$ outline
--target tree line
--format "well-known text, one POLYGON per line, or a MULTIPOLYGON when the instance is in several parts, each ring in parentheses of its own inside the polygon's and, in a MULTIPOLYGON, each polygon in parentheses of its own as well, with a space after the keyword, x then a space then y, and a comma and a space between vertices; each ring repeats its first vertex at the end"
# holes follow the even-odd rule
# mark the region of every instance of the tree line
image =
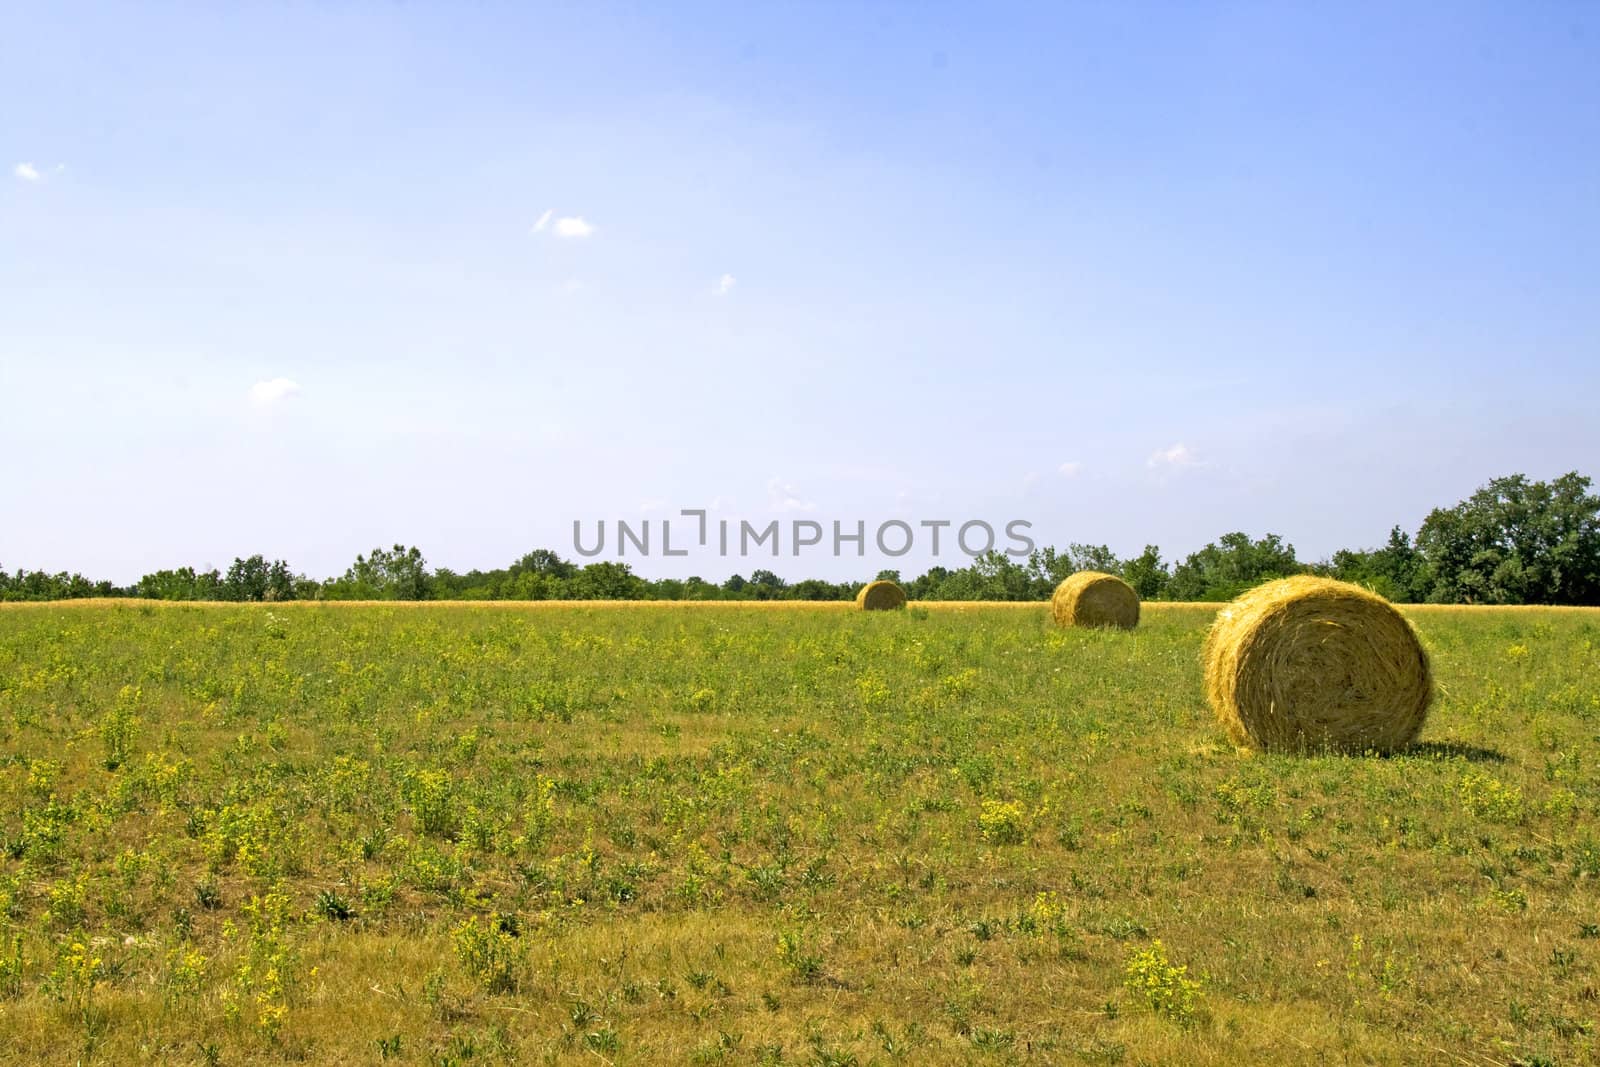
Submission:
MULTIPOLYGON (((1433 509, 1413 537, 1396 525, 1380 548, 1338 551, 1325 561, 1301 562, 1290 544, 1274 533, 1255 539, 1242 532, 1228 533, 1179 561, 1167 562, 1154 544, 1130 559, 1120 559, 1104 544, 1037 549, 1023 561, 991 551, 958 568, 935 567, 909 580, 894 570, 876 575, 900 582, 912 600, 1045 600, 1063 578, 1081 569, 1119 574, 1146 600, 1224 601, 1265 580, 1309 572, 1357 582, 1394 601, 1478 604, 1600 605, 1600 502, 1588 477, 1572 472, 1544 483, 1516 474, 1493 480, 1453 507, 1433 509)), ((462 572, 430 567, 418 548, 396 545, 359 555, 342 576, 319 581, 294 572, 286 562, 258 555, 235 559, 227 571, 159 570, 126 587, 73 574, 0 570, 0 600, 49 600, 94 597, 140 597, 173 601, 650 599, 657 600, 849 600, 861 584, 816 579, 788 582, 766 568, 715 583, 698 577, 646 579, 621 560, 578 565, 545 548, 530 552, 506 568, 462 572)))

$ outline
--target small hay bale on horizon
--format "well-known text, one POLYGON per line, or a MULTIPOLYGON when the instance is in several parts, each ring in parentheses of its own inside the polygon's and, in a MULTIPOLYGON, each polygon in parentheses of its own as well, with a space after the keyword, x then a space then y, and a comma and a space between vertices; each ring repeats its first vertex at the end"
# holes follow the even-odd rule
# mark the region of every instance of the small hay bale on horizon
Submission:
POLYGON ((903 589, 893 581, 880 579, 867 583, 856 595, 856 605, 861 610, 871 611, 900 609, 906 606, 907 597, 903 589))
POLYGON ((1108 627, 1131 629, 1137 626, 1140 613, 1140 600, 1134 589, 1119 577, 1098 571, 1080 571, 1063 580, 1054 590, 1051 600, 1052 617, 1058 625, 1070 627, 1108 627))
POLYGON ((1429 659, 1411 624, 1386 600, 1359 586, 1322 577, 1298 576, 1266 583, 1245 593, 1220 611, 1208 634, 1203 651, 1206 695, 1216 716, 1236 744, 1271 752, 1389 753, 1410 746, 1422 729, 1434 693, 1429 659))

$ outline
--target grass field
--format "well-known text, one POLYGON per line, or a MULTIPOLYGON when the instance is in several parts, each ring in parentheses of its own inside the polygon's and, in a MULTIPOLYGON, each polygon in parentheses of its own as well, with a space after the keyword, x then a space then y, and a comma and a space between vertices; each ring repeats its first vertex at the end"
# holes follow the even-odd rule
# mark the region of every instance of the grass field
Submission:
POLYGON ((0 609, 0 1058, 9 1063, 897 1063, 1593 1063, 1600 1054, 1600 611, 1412 610, 1443 690, 1419 747, 1392 758, 1250 758, 1227 745, 1203 704, 1197 652, 1214 607, 1148 605, 1135 633, 1063 632, 1049 626, 1047 605, 942 606, 878 615, 818 606, 176 606, 112 602, 0 609))

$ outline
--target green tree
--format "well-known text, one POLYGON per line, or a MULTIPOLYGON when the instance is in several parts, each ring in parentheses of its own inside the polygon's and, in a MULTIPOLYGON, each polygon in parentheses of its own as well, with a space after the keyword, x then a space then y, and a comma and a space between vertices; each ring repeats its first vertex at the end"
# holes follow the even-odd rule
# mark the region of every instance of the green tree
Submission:
POLYGON ((578 571, 578 567, 549 549, 536 549, 522 557, 508 569, 513 576, 526 572, 531 572, 564 579, 573 577, 578 571))
POLYGON ((1050 545, 1037 549, 1029 555, 1025 569, 1029 588, 1029 599, 1048 599, 1062 580, 1079 571, 1092 570, 1115 574, 1119 573, 1121 565, 1116 556, 1108 546, 1072 543, 1064 553, 1050 545))
POLYGON ((1531 481, 1521 473, 1493 480, 1455 507, 1431 511, 1417 534, 1416 547, 1426 564, 1427 598, 1436 602, 1557 604, 1592 604, 1600 601, 1600 498, 1590 493, 1591 480, 1572 471, 1549 482, 1531 481))
POLYGON ((647 583, 646 598, 654 600, 666 600, 677 601, 685 599, 685 583, 681 580, 670 578, 664 578, 647 583))
POLYGON ((94 597, 125 596, 128 591, 115 586, 108 581, 93 581, 77 573, 60 572, 53 574, 42 571, 25 571, 19 569, 14 575, 6 576, 0 570, 0 600, 19 601, 37 601, 94 597))
POLYGON ((222 599, 222 581, 219 571, 198 572, 187 566, 176 569, 162 570, 141 577, 134 587, 134 595, 145 598, 173 601, 206 600, 222 599))
POLYGON ((828 601, 847 600, 852 598, 852 586, 848 583, 833 583, 818 579, 805 579, 785 587, 784 598, 805 601, 828 601))
POLYGON ((369 555, 359 555, 341 579, 331 583, 328 592, 331 597, 341 599, 412 600, 429 599, 431 592, 432 577, 419 549, 396 544, 389 550, 375 547, 369 555))
POLYGON ((1161 599, 1166 593, 1171 576, 1160 556, 1158 546, 1146 545, 1141 555, 1122 563, 1121 577, 1131 585, 1142 600, 1161 599))
POLYGON ((721 592, 717 586, 696 575, 684 580, 684 598, 692 600, 712 600, 720 598, 721 592))
POLYGON ((940 589, 951 573, 948 568, 936 565, 904 586, 909 600, 927 600, 940 599, 940 589))
POLYGON ((646 582, 634 574, 627 563, 616 561, 603 561, 586 565, 575 575, 570 584, 574 597, 578 599, 641 599, 645 596, 646 582))
POLYGON ((221 599, 233 601, 275 601, 290 600, 296 598, 296 578, 284 560, 276 560, 268 563, 261 554, 257 554, 246 559, 236 558, 221 583, 219 594, 221 599))
POLYGON ((1089 545, 1073 543, 1069 547, 1069 557, 1072 561, 1073 573, 1080 571, 1097 571, 1112 574, 1119 573, 1121 566, 1117 556, 1106 545, 1089 545))
POLYGON ((1425 562, 1407 534, 1397 526, 1392 528, 1387 543, 1377 550, 1340 550, 1334 553, 1327 570, 1332 577, 1366 586, 1388 599, 1400 602, 1415 602, 1426 598, 1427 582, 1425 562))
POLYGON ((1071 553, 1060 553, 1052 546, 1045 546, 1030 553, 1026 566, 1026 570, 1033 599, 1048 599, 1057 586, 1076 569, 1071 553))
POLYGON ((504 576, 482 586, 488 590, 488 599, 534 600, 547 600, 566 599, 572 595, 569 590, 570 579, 539 570, 524 570, 517 574, 504 576))
POLYGON ((760 600, 777 599, 785 585, 784 580, 773 572, 765 569, 759 569, 753 572, 745 588, 745 592, 760 600))
POLYGON ((932 599, 1015 601, 1036 599, 1034 587, 1029 570, 998 549, 975 556, 971 565, 948 574, 931 594, 932 599))
POLYGON ((1285 544, 1277 534, 1269 534, 1255 542, 1241 531, 1225 535, 1192 554, 1174 568, 1167 589, 1167 595, 1173 600, 1214 601, 1227 600, 1262 582, 1304 572, 1305 568, 1296 560, 1293 545, 1285 544))

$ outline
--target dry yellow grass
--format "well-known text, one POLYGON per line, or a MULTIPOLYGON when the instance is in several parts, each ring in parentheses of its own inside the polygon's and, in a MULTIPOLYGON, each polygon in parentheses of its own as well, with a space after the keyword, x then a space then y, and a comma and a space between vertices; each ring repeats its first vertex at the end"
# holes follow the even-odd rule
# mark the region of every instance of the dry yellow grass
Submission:
POLYGON ((1194 654, 1219 605, 1151 605, 1136 636, 1054 627, 1044 603, 946 603, 865 619, 846 604, 719 603, 673 613, 661 604, 207 605, 200 611, 107 601, 0 613, 0 927, 0 1063, 1002 1063, 1249 1064, 1593 1061, 1596 766, 1588 756, 1600 707, 1592 650, 1600 613, 1430 609, 1417 619, 1442 686, 1420 744, 1387 760, 1243 756, 1209 720, 1194 654), (1192 1012, 1159 1011, 1126 969, 1156 941, 1203 986, 1192 1012), (116 769, 106 764, 119 722, 131 731, 116 769), (274 924, 257 907, 275 893, 285 902, 274 924), (504 936, 471 946, 498 916, 504 936))
MULTIPOLYGON (((454 609, 513 610, 555 610, 573 607, 594 608, 680 608, 775 610, 856 610, 855 601, 767 600, 638 600, 616 599, 576 600, 439 600, 417 601, 387 600, 301 600, 251 604, 216 601, 173 601, 132 598, 85 598, 66 601, 0 601, 0 610, 45 610, 71 606, 106 606, 180 608, 295 610, 389 607, 398 608, 447 607, 454 609)), ((1584 606, 1415 604, 1393 604, 1404 615, 1423 614, 1594 614, 1600 617, 1600 607, 1584 606)), ((1037 611, 1050 605, 1035 601, 939 600, 907 601, 921 608, 937 610, 996 610, 1037 611)), ((1187 612, 1197 610, 1219 611, 1228 605, 1223 602, 1195 601, 1140 601, 1140 612, 1187 612)))

